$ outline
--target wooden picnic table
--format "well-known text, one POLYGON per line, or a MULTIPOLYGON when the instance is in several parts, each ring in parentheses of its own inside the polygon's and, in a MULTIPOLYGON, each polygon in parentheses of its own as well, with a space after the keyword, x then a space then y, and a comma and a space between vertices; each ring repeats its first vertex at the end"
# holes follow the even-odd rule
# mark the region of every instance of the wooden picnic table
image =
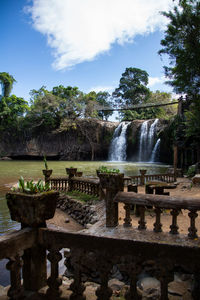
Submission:
POLYGON ((155 194, 160 195, 170 195, 170 193, 168 192, 164 192, 164 189, 172 189, 176 188, 177 185, 176 184, 168 183, 160 181, 150 181, 146 183, 145 188, 145 193, 148 194, 154 194, 155 191, 155 194))

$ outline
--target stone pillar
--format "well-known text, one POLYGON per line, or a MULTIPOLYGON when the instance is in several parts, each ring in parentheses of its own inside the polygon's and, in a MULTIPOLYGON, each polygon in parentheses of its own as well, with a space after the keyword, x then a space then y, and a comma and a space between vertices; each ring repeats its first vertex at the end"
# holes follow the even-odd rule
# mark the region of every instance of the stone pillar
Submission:
POLYGON ((66 172, 68 175, 68 191, 72 191, 73 189, 73 180, 72 180, 75 175, 77 171, 77 168, 66 168, 66 172))
POLYGON ((24 251, 23 260, 23 267, 22 271, 23 275, 23 285, 25 290, 33 291, 37 292, 42 287, 46 286, 47 282, 47 276, 46 255, 46 250, 47 249, 42 246, 36 245, 36 246, 30 249, 28 249, 24 251))
POLYGON ((106 227, 116 227, 118 224, 118 203, 114 203, 114 198, 117 193, 124 190, 124 174, 119 174, 111 173, 113 174, 105 173, 101 173, 98 175, 100 179, 100 185, 104 188, 106 189, 106 195, 105 199, 106 205, 106 227))
POLYGON ((140 185, 144 185, 145 183, 145 175, 147 171, 147 170, 142 169, 140 170, 139 170, 141 175, 140 180, 140 185))
POLYGON ((53 171, 53 170, 44 169, 43 172, 44 177, 45 175, 45 184, 49 184, 50 182, 50 177, 53 171))
POLYGON ((16 193, 14 192, 6 194, 7 202, 11 215, 11 219, 15 221, 20 222, 22 228, 29 227, 33 228, 35 230, 36 236, 35 244, 32 248, 24 250, 23 259, 23 266, 22 270, 23 276, 23 286, 25 290, 36 292, 47 284, 46 280, 47 280, 46 252, 46 248, 38 243, 37 236, 38 238, 38 228, 42 227, 46 227, 46 220, 53 218, 55 211, 56 207, 56 203, 59 196, 59 192, 48 191, 50 192, 46 192, 32 195, 23 193, 16 193))

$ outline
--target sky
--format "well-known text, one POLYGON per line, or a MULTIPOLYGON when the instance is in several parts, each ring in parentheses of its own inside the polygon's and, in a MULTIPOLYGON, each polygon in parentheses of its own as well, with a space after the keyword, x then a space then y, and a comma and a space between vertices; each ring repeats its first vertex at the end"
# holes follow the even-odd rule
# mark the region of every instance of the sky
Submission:
POLYGON ((163 37, 167 22, 166 18, 160 14, 160 11, 167 11, 175 4, 170 0, 0 0, 0 72, 9 72, 17 81, 14 85, 12 93, 27 100, 31 99, 29 93, 33 89, 38 89, 42 86, 46 86, 48 90, 61 84, 65 86, 76 86, 82 91, 86 93, 92 90, 97 91, 104 90, 111 92, 118 87, 121 75, 127 67, 135 67, 146 71, 149 75, 149 88, 153 91, 158 90, 170 92, 171 88, 164 83, 165 79, 163 65, 167 63, 167 58, 161 59, 157 52, 161 49, 160 41, 163 37))

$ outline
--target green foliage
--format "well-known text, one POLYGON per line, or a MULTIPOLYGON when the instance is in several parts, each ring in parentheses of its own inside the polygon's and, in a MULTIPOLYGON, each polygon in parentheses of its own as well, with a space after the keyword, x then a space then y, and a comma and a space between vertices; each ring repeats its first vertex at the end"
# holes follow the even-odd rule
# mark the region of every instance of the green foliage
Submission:
POLYGON ((113 96, 115 99, 116 104, 125 105, 130 105, 139 104, 145 102, 148 97, 150 93, 149 89, 147 88, 148 80, 148 73, 145 71, 140 69, 129 67, 131 68, 126 68, 125 72, 123 73, 121 78, 120 80, 119 87, 115 89, 114 93, 113 91, 113 96))
POLYGON ((188 168, 187 175, 189 177, 193 177, 196 173, 196 171, 195 166, 191 166, 188 168))
MULTIPOLYGON (((101 91, 96 94, 96 100, 99 105, 107 108, 111 107, 112 104, 110 98, 110 94, 107 92, 106 92, 101 91)), ((114 113, 111 111, 98 111, 98 117, 102 119, 103 121, 103 119, 108 120, 108 118, 114 113)))
POLYGON ((79 200, 79 201, 87 203, 88 202, 92 202, 100 200, 98 198, 98 197, 92 195, 88 195, 80 192, 78 191, 73 191, 65 193, 75 199, 79 200))
POLYGON ((46 158, 46 156, 44 156, 43 161, 44 161, 45 169, 48 170, 48 164, 46 158))
POLYGON ((36 183, 33 182, 33 180, 25 182, 23 177, 21 176, 18 182, 18 188, 13 188, 12 191, 16 192, 20 192, 29 194, 33 194, 45 192, 50 190, 49 183, 43 184, 42 180, 40 180, 36 183))
POLYGON ((191 139, 199 144, 200 142, 200 98, 196 98, 193 103, 190 107, 190 110, 186 111, 185 114, 185 125, 186 137, 191 139))
MULTIPOLYGON (((141 104, 146 102, 150 95, 150 91, 147 87, 148 81, 148 74, 146 71, 136 68, 135 68, 129 67, 131 68, 126 68, 125 72, 122 75, 118 88, 116 88, 112 95, 115 100, 116 107, 117 106, 124 106, 128 105, 129 106, 134 105, 141 104)), ((126 110, 119 113, 122 118, 122 120, 127 120, 140 119, 140 112, 141 111, 137 110, 132 111, 126 110)))
POLYGON ((119 169, 111 168, 113 169, 108 168, 105 166, 100 166, 97 171, 100 173, 106 173, 113 174, 111 173, 119 174, 120 172, 120 170, 119 169))
POLYGON ((2 129, 9 129, 18 127, 18 125, 20 118, 22 118, 24 114, 28 111, 29 107, 28 106, 28 102, 23 99, 24 98, 17 97, 14 95, 13 95, 9 97, 2 97, 0 101, 0 125, 2 129))
POLYGON ((165 54, 169 55, 170 62, 170 66, 165 66, 165 73, 169 80, 167 83, 171 85, 176 93, 185 93, 189 95, 195 95, 200 93, 200 67, 199 69, 200 61, 200 1, 188 0, 180 0, 178 6, 175 6, 173 10, 169 12, 163 12, 163 15, 169 19, 164 39, 160 42, 163 48, 159 51, 159 54, 165 54))
POLYGON ((0 80, 2 87, 2 97, 8 97, 10 95, 13 85, 14 81, 15 83, 16 81, 13 76, 8 73, 4 72, 0 72, 0 80))

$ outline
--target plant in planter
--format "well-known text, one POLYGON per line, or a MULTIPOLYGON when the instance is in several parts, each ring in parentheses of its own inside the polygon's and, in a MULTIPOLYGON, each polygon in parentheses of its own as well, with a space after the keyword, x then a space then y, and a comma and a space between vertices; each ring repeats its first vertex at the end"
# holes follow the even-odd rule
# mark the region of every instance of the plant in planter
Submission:
POLYGON ((98 177, 98 174, 102 173, 107 174, 119 174, 120 172, 120 170, 119 169, 111 168, 113 169, 108 168, 105 166, 100 166, 96 171, 98 177))
POLYGON ((44 156, 43 161, 44 161, 45 169, 43 169, 43 173, 45 177, 45 183, 48 183, 51 175, 53 171, 54 170, 52 170, 48 168, 48 164, 46 158, 46 156, 44 156))
POLYGON ((77 172, 76 172, 75 176, 78 177, 82 177, 83 173, 84 172, 79 172, 81 171, 77 172))
POLYGON ((68 175, 72 177, 76 174, 77 170, 78 169, 71 166, 70 168, 66 168, 66 171, 68 175))
POLYGON ((124 175, 122 172, 121 174, 119 169, 113 169, 115 168, 110 169, 105 166, 101 166, 102 167, 98 167, 100 168, 96 170, 97 174, 97 175, 100 179, 100 183, 102 187, 103 188, 107 188, 107 186, 111 186, 113 181, 113 184, 117 184, 117 181, 119 181, 119 185, 121 186, 123 185, 123 181, 124 175))
POLYGON ((48 182, 45 184, 40 180, 36 183, 33 182, 33 180, 25 182, 23 177, 21 177, 18 184, 18 188, 13 188, 12 191, 6 194, 7 204, 10 211, 11 219, 21 223, 23 228, 28 226, 35 227, 46 226, 45 221, 49 219, 53 218, 55 212, 57 199, 58 199, 59 193, 54 191, 50 191, 48 182))

